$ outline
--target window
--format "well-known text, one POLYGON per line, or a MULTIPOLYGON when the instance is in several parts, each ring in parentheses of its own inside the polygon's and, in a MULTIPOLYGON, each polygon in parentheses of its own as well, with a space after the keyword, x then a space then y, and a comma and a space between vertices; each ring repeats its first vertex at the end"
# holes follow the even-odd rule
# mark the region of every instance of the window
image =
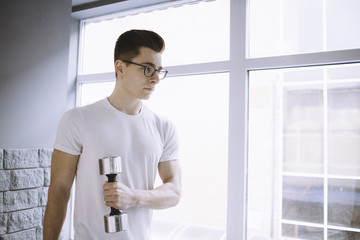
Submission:
POLYGON ((247 170, 247 189, 245 231, 239 233, 247 239, 322 239, 326 240, 339 239, 356 239, 360 238, 359 211, 359 185, 360 154, 359 150, 360 138, 360 125, 356 123, 360 117, 360 58, 352 54, 359 54, 360 41, 359 35, 350 33, 360 22, 357 12, 359 2, 351 1, 321 0, 317 1, 277 0, 268 1, 256 0, 248 0, 249 23, 243 29, 243 34, 247 31, 248 49, 242 53, 245 60, 243 71, 248 73, 244 79, 248 85, 248 109, 248 123, 247 162, 243 164, 247 170))
POLYGON ((164 39, 166 43, 166 50, 163 57, 163 62, 168 66, 182 65, 229 60, 229 5, 228 0, 218 0, 210 2, 201 2, 196 4, 186 5, 179 7, 169 7, 165 9, 157 9, 159 8, 140 10, 136 11, 137 15, 131 15, 131 13, 119 13, 117 18, 116 16, 109 16, 110 19, 105 18, 84 20, 83 25, 86 30, 83 33, 83 49, 80 67, 80 74, 89 74, 113 71, 113 48, 117 38, 121 33, 131 29, 150 29, 160 34, 164 39), (183 17, 185 13, 187 17, 183 17))
POLYGON ((249 25, 250 23, 249 40, 250 46, 249 53, 250 57, 261 57, 315 52, 360 48, 360 31, 357 31, 360 16, 358 12, 360 8, 360 2, 356 0, 315 0, 311 1, 295 0, 273 0, 269 1, 259 0, 249 0, 249 25))
MULTIPOLYGON (((207 82, 205 91, 211 95, 204 104, 218 104, 222 116, 228 108, 228 119, 214 120, 214 109, 205 109, 196 120, 207 124, 194 131, 201 132, 212 124, 216 127, 216 133, 205 135, 212 144, 198 145, 199 158, 215 157, 210 163, 219 167, 219 172, 208 171, 212 184, 216 184, 216 197, 198 192, 199 185, 187 190, 200 194, 193 198, 203 201, 203 197, 207 198, 203 206, 184 198, 181 208, 155 212, 154 233, 158 239, 170 238, 187 239, 224 239, 224 227, 227 239, 324 239, 359 239, 358 209, 359 177, 359 92, 360 35, 357 30, 360 23, 358 0, 225 0, 207 1, 194 4, 183 4, 191 1, 179 0, 167 5, 163 4, 129 11, 110 16, 83 20, 79 70, 77 78, 81 104, 86 104, 110 94, 114 78, 112 70, 112 50, 115 39, 121 32, 134 27, 149 28, 158 32, 165 38, 167 45, 163 61, 171 73, 159 86, 153 97, 146 104, 160 112, 164 111, 181 127, 186 127, 190 118, 177 122, 179 112, 172 112, 162 100, 167 99, 173 104, 179 104, 177 96, 168 96, 167 92, 189 92, 189 102, 194 98, 194 89, 183 88, 173 91, 172 87, 188 82, 202 84, 207 82), (170 212, 175 215, 182 225, 169 221, 170 212), (151 21, 161 15, 161 20, 152 26, 151 21), (118 33, 114 33, 110 24, 117 24, 118 33), (208 156, 216 151, 220 152, 220 157, 208 156), (169 5, 182 2, 180 7, 174 8, 169 5), (176 209, 185 212, 179 219, 176 209), (185 46, 187 50, 180 49, 178 42, 185 46), (211 200, 222 205, 212 205, 211 200), (217 218, 219 223, 211 222, 217 218), (217 145, 216 139, 221 139, 217 145)), ((199 107, 185 102, 189 115, 199 107)), ((187 169, 187 180, 196 175, 196 169, 187 169)), ((185 139, 192 134, 179 129, 185 139)), ((191 152, 181 155, 194 157, 191 152)), ((194 145, 185 147, 193 150, 194 145)))
POLYGON ((360 193, 359 185, 360 163, 360 124, 360 64, 338 65, 322 67, 313 67, 256 71, 251 71, 249 78, 249 142, 248 240, 259 236, 276 238, 286 237, 298 239, 356 239, 360 237, 359 211, 360 193))
MULTIPOLYGON (((80 58, 78 81, 78 105, 83 106, 101 99, 111 94, 115 83, 113 68, 113 50, 117 37, 124 31, 135 28, 150 29, 157 32, 165 39, 166 47, 163 57, 163 64, 169 71, 168 76, 158 84, 156 90, 151 98, 144 103, 156 112, 171 119, 178 129, 181 146, 180 154, 183 178, 183 193, 181 201, 177 207, 164 210, 154 210, 153 233, 154 240, 167 239, 225 239, 227 203, 227 172, 229 88, 229 71, 226 63, 229 59, 229 14, 230 8, 228 0, 219 0, 192 4, 187 4, 175 7, 170 6, 164 7, 158 6, 151 9, 139 9, 133 13, 121 13, 94 19, 87 19, 82 22, 82 50, 80 58)), ((161 183, 158 177, 157 185, 161 183)))

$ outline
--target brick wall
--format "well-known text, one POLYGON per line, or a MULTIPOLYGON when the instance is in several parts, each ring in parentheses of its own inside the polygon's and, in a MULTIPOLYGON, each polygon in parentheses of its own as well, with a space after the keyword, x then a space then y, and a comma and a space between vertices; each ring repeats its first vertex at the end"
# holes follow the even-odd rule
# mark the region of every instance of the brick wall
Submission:
POLYGON ((47 193, 50 182, 50 169, 52 149, 0 149, 0 240, 21 239, 32 240, 42 240, 42 232, 43 218, 47 201, 47 193))

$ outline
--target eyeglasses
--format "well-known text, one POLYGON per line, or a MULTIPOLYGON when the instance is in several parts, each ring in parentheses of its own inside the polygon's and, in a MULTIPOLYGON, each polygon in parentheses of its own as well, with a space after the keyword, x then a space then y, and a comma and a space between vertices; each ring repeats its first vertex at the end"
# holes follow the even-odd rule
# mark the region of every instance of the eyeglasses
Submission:
POLYGON ((159 80, 161 80, 165 78, 168 72, 167 70, 163 69, 158 69, 158 70, 153 67, 148 65, 148 66, 140 64, 125 60, 122 60, 122 61, 127 63, 136 65, 140 66, 144 68, 144 75, 147 77, 152 77, 156 74, 154 73, 157 72, 159 80))

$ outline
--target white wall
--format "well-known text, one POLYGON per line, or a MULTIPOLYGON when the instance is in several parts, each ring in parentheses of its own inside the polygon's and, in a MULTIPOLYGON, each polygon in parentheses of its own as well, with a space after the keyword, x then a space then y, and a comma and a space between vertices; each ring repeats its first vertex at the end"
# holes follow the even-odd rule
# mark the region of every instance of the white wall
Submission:
POLYGON ((69 42, 71 27, 71 0, 13 0, 11 1, 2 1, 0 8, 0 148, 44 148, 53 146, 57 125, 63 113, 67 107, 67 98, 69 82, 68 78, 69 42))

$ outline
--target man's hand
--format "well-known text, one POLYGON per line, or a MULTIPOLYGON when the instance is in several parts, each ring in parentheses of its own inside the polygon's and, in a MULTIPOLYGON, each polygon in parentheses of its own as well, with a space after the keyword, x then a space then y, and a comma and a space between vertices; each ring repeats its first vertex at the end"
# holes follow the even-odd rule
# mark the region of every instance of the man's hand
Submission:
POLYGON ((110 183, 106 182, 103 186, 103 191, 104 199, 106 203, 106 206, 116 208, 114 209, 124 210, 131 207, 136 206, 137 202, 136 195, 136 191, 119 182, 114 182, 110 183))

